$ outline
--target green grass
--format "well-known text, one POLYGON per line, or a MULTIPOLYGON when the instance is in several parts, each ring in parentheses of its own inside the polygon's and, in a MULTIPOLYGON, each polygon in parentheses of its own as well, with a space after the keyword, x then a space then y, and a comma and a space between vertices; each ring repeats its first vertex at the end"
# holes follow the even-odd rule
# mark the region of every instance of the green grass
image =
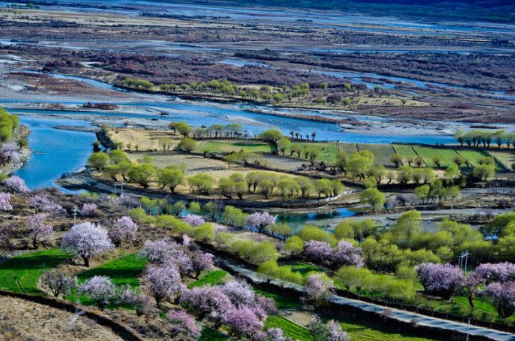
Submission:
POLYGON ((306 329, 286 319, 279 316, 269 316, 265 322, 265 328, 267 329, 278 328, 282 329, 285 335, 295 340, 304 341, 312 341, 313 338, 310 332, 306 329))
POLYGON ((454 163, 454 158, 458 155, 456 151, 451 149, 440 149, 428 147, 413 146, 414 150, 422 157, 427 165, 431 167, 436 167, 433 161, 434 157, 438 155, 442 161, 440 166, 446 168, 454 163))
POLYGON ((131 254, 126 256, 125 256, 103 264, 97 267, 80 273, 77 277, 80 283, 95 276, 106 276, 110 277, 113 283, 118 286, 129 285, 134 288, 139 287, 140 283, 139 278, 147 263, 145 259, 140 257, 136 254, 131 254))
POLYGON ((63 263, 71 255, 58 249, 51 249, 25 254, 11 258, 0 266, 0 287, 9 291, 26 293, 32 295, 41 295, 44 293, 37 288, 38 279, 41 275, 63 263))
POLYGON ((314 265, 301 262, 296 262, 298 263, 289 264, 291 267, 292 271, 299 272, 303 276, 307 276, 308 273, 313 272, 324 272, 324 269, 314 265))
POLYGON ((417 155, 415 151, 411 145, 392 145, 396 153, 402 156, 403 157, 416 157, 417 155))
POLYGON ((221 282, 228 273, 226 271, 222 270, 214 270, 204 275, 198 280, 189 284, 188 287, 190 289, 197 287, 201 287, 207 285, 213 286, 221 282))
POLYGON ((294 298, 284 295, 279 295, 271 292, 256 288, 254 288, 254 291, 259 294, 268 298, 270 298, 274 300, 278 309, 299 309, 303 306, 299 298, 294 298))
MULTIPOLYGON (((481 158, 488 157, 488 155, 484 153, 479 151, 465 150, 459 150, 458 153, 464 157, 466 159, 474 166, 475 166, 479 165, 479 161, 481 158)), ((501 168, 496 162, 496 170, 501 170, 501 168)))
POLYGON ((375 163, 378 165, 393 166, 394 164, 390 161, 391 155, 395 153, 395 151, 391 144, 359 144, 358 146, 360 151, 369 150, 374 154, 375 158, 375 163))
MULTIPOLYGON (((95 268, 81 272, 77 276, 79 283, 81 283, 95 276, 106 276, 110 278, 113 283, 118 287, 128 285, 137 290, 141 284, 139 278, 144 270, 147 263, 147 261, 136 254, 131 254, 103 264, 95 268)), ((67 298, 72 301, 79 301, 83 304, 90 305, 94 305, 94 302, 84 296, 80 296, 75 293, 67 296, 67 298)), ((110 305, 107 307, 112 308, 118 307, 117 305, 110 305)))
MULTIPOLYGON (((434 157, 438 155, 442 159, 441 167, 445 168, 454 163, 454 158, 458 155, 463 156, 468 162, 474 166, 478 165, 478 160, 488 155, 480 151, 468 150, 459 150, 459 151, 452 149, 441 148, 404 145, 393 145, 395 151, 404 158, 411 157, 421 156, 429 167, 436 167, 436 165, 433 161, 434 157)), ((499 169, 498 164, 497 167, 499 169)))
POLYGON ((269 145, 265 143, 256 141, 249 141, 241 140, 227 141, 207 141, 201 144, 201 151, 206 151, 218 153, 223 153, 238 152, 243 149, 244 151, 252 153, 270 153, 271 149, 269 145))
POLYGON ((227 336, 217 331, 207 327, 202 328, 202 333, 199 339, 199 341, 222 341, 229 340, 231 339, 227 336))
POLYGON ((357 322, 355 318, 352 318, 343 316, 339 316, 338 321, 341 325, 343 330, 345 330, 353 341, 438 341, 442 339, 438 339, 426 337, 419 337, 414 333, 390 327, 385 322, 373 323, 365 322, 361 321, 357 322))
POLYGON ((510 152, 512 151, 508 151, 502 150, 504 151, 490 151, 488 152, 506 167, 506 168, 511 169, 512 169, 511 165, 515 162, 515 153, 510 152))

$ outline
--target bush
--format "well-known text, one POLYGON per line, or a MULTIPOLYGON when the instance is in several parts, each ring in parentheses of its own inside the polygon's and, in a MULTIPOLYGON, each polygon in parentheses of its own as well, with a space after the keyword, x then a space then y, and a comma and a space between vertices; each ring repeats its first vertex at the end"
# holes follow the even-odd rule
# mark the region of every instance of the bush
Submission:
POLYGON ((303 226, 298 235, 302 240, 307 241, 313 240, 318 241, 326 242, 332 246, 336 245, 337 241, 334 235, 326 231, 325 231, 318 227, 306 225, 307 226, 303 226))
POLYGON ((209 223, 205 223, 193 230, 193 235, 195 239, 201 241, 205 242, 214 240, 215 236, 215 229, 213 225, 209 223))
POLYGON ((293 254, 297 255, 302 253, 304 248, 304 242, 301 238, 297 236, 294 236, 287 239, 284 245, 284 250, 293 254))

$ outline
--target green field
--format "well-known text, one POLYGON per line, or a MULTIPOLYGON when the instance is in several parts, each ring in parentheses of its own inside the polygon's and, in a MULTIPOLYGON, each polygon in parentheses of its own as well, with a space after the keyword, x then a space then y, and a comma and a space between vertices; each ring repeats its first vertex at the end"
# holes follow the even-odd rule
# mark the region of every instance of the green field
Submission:
POLYGON ((263 142, 254 141, 238 140, 233 141, 231 140, 224 140, 222 141, 208 141, 201 143, 200 148, 201 151, 207 151, 215 153, 223 153, 238 152, 242 150, 251 153, 270 153, 271 149, 269 145, 263 142))
MULTIPOLYGON (((488 155, 484 153, 479 151, 463 150, 456 151, 469 161, 473 166, 476 166, 480 163, 478 162, 481 158, 488 157, 488 155)), ((496 169, 499 170, 500 166, 496 164, 496 169)))
POLYGON ((278 328, 282 329, 285 335, 295 340, 304 341, 312 341, 313 338, 310 332, 306 329, 286 319, 279 316, 269 316, 264 324, 266 329, 278 328))
POLYGON ((451 149, 439 149, 428 147, 413 146, 413 148, 424 160, 426 164, 430 167, 438 167, 433 161, 434 157, 438 155, 442 161, 440 166, 446 168, 454 163, 454 158, 458 155, 456 151, 451 149))
POLYGON ((375 161, 376 165, 394 166, 394 164, 390 161, 391 155, 395 153, 394 147, 390 144, 359 144, 358 147, 360 151, 368 150, 372 152, 375 157, 375 161))
POLYGON ((411 145, 393 145, 395 152, 403 157, 415 157, 418 155, 417 154, 411 145))
POLYGON ((136 254, 131 254, 126 256, 110 261, 92 269, 84 271, 77 275, 77 277, 80 283, 95 276, 108 276, 116 286, 130 285, 135 288, 139 286, 139 278, 147 263, 146 259, 140 257, 136 254))
POLYGON ((343 330, 347 332, 351 338, 352 341, 416 341, 440 341, 440 339, 425 337, 420 337, 416 336, 411 332, 399 330, 388 326, 384 323, 365 323, 361 321, 357 324, 356 319, 348 317, 339 316, 338 321, 341 325, 343 330))
POLYGON ((223 281, 224 277, 228 274, 226 271, 222 270, 214 270, 200 277, 200 279, 196 281, 189 284, 188 287, 190 289, 197 287, 201 287, 207 285, 214 286, 223 281))
POLYGON ((434 157, 438 155, 442 159, 441 167, 445 168, 454 163, 454 158, 458 155, 462 156, 473 166, 478 165, 478 160, 488 155, 480 151, 468 150, 459 150, 459 151, 452 149, 428 147, 405 145, 392 145, 396 152, 404 158, 421 156, 428 167, 436 167, 436 165, 433 161, 434 157))
POLYGON ((199 339, 199 341, 222 341, 231 340, 231 338, 217 331, 207 327, 202 328, 202 333, 199 339))
POLYGON ((0 267, 0 287, 8 291, 25 293, 33 295, 39 295, 44 294, 36 287, 40 276, 61 264, 71 256, 69 254, 58 249, 51 249, 42 251, 34 252, 14 257, 3 263, 0 267))
POLYGON ((307 276, 309 272, 324 272, 324 269, 314 265, 300 262, 296 262, 298 263, 289 264, 291 267, 292 271, 298 272, 302 274, 303 276, 307 276))
MULTIPOLYGON (((82 272, 77 275, 79 283, 81 283, 95 276, 106 276, 110 278, 113 283, 118 287, 129 285, 134 289, 138 289, 140 285, 140 277, 145 268, 147 261, 136 254, 132 254, 110 261, 99 266, 82 272)), ((82 304, 91 305, 95 303, 85 296, 80 296, 75 293, 67 296, 67 299, 75 302, 80 301, 82 304)), ((118 305, 112 304, 107 306, 112 309, 118 307, 118 305)))
POLYGON ((515 161, 515 153, 504 151, 490 151, 489 154, 490 154, 494 157, 508 169, 512 169, 512 165, 515 161))

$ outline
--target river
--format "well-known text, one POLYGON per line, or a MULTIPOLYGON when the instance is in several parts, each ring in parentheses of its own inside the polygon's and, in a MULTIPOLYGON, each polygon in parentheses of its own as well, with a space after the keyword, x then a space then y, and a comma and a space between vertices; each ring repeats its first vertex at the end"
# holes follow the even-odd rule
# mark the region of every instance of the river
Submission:
POLYGON ((90 126, 89 122, 78 120, 74 120, 71 122, 64 122, 60 119, 48 118, 38 118, 25 116, 21 116, 21 123, 29 126, 32 132, 29 138, 30 145, 33 150, 33 154, 29 160, 16 174, 25 180, 29 188, 35 189, 47 187, 55 187, 54 181, 61 177, 63 173, 75 170, 85 165, 90 153, 92 152, 92 143, 97 140, 93 133, 74 131, 60 130, 53 128, 59 125, 82 126, 90 126))
MULTIPOLYGON (((337 124, 313 121, 308 119, 287 117, 261 113, 268 110, 292 112, 307 115, 327 115, 327 113, 310 110, 281 109, 270 106, 257 106, 240 103, 232 104, 223 104, 206 101, 186 101, 175 98, 164 100, 159 96, 160 100, 143 102, 116 103, 125 110, 115 111, 64 111, 9 108, 22 102, 37 103, 39 101, 23 101, 0 98, 0 103, 13 113, 19 114, 23 123, 31 129, 30 143, 35 152, 31 159, 17 174, 26 180, 29 187, 34 189, 49 186, 64 173, 74 170, 84 165, 91 151, 91 143, 96 140, 93 133, 54 129, 55 126, 89 126, 92 121, 108 122, 116 124, 132 120, 153 123, 163 126, 172 121, 183 121, 195 126, 207 126, 219 123, 226 124, 237 122, 242 124, 249 134, 254 135, 270 128, 278 128, 287 136, 292 129, 305 135, 317 131, 317 139, 356 143, 375 143, 414 142, 432 144, 448 143, 453 141, 452 136, 438 135, 404 136, 400 135, 360 134, 344 131, 337 124), (162 111, 168 112, 169 116, 158 115, 162 111)), ((78 77, 53 74, 58 78, 72 78, 96 87, 118 91, 125 91, 108 84, 78 77)), ((83 104, 80 102, 53 101, 57 103, 76 104, 83 104)), ((379 118, 369 118, 373 120, 384 120, 379 118)))

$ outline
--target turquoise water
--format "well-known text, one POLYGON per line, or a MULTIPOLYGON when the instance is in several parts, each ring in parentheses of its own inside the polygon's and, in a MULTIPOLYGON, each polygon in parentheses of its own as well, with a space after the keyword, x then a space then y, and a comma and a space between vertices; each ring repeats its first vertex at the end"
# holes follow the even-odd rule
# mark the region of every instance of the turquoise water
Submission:
MULTIPOLYGON (((312 121, 305 119, 279 116, 248 111, 249 107, 235 105, 231 106, 224 106, 206 102, 168 102, 164 103, 156 102, 136 102, 129 105, 145 108, 149 107, 162 109, 171 115, 166 116, 122 112, 88 112, 87 115, 100 118, 104 117, 120 119, 155 119, 166 122, 177 121, 183 121, 195 126, 209 126, 218 123, 222 124, 241 123, 250 135, 256 135, 269 128, 278 128, 287 136, 292 129, 299 132, 304 136, 316 131, 318 140, 326 140, 353 143, 391 143, 395 142, 437 144, 455 142, 452 136, 415 135, 409 136, 369 135, 344 132, 337 124, 312 121)), ((9 109, 7 104, 8 111, 17 114, 39 113, 47 115, 86 115, 80 111, 64 111, 20 109, 9 109)), ((75 120, 69 120, 69 125, 74 125, 75 120)), ((269 107, 264 109, 273 109, 269 107)), ((305 114, 313 114, 309 112, 305 114)))
POLYGON ((292 228, 294 234, 298 233, 298 232, 302 226, 307 223, 314 223, 328 219, 337 218, 345 218, 354 216, 356 213, 351 210, 347 208, 340 208, 335 210, 323 212, 314 212, 302 214, 279 214, 277 218, 277 222, 289 224, 292 228))
POLYGON ((92 144, 96 139, 95 134, 87 132, 79 132, 54 129, 53 127, 60 125, 89 126, 89 123, 85 121, 73 120, 73 124, 68 124, 67 120, 43 118, 37 118, 21 116, 21 122, 29 127, 32 132, 29 138, 30 145, 34 152, 29 161, 16 174, 25 180, 29 188, 34 189, 46 187, 55 187, 54 181, 61 177, 63 173, 75 170, 85 165, 88 157, 92 151, 92 144))

